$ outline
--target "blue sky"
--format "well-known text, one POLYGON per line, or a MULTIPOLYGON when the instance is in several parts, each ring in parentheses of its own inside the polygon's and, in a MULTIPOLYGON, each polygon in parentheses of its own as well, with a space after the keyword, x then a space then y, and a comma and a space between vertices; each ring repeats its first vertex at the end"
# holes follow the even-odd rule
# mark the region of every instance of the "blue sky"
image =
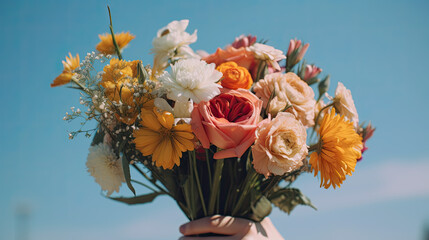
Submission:
MULTIPOLYGON (((172 200, 163 197, 150 204, 131 207, 105 199, 100 194, 99 187, 85 170, 85 163, 90 141, 83 136, 71 141, 67 137, 67 131, 77 127, 79 123, 67 124, 61 119, 71 106, 78 106, 78 92, 65 88, 50 89, 49 85, 62 69, 61 61, 69 52, 83 56, 94 48, 98 41, 97 35, 108 31, 107 3, 111 6, 115 31, 129 31, 137 36, 123 54, 128 60, 141 59, 146 64, 151 63, 151 42, 157 30, 173 20, 190 19, 189 32, 198 29, 198 41, 190 46, 195 50, 202 49, 211 52, 230 43, 239 34, 253 34, 269 40, 269 44, 285 51, 291 38, 297 37, 311 44, 305 59, 323 68, 324 72, 331 74, 331 94, 340 80, 352 92, 361 120, 371 120, 377 128, 375 135, 368 143, 369 149, 351 177, 337 190, 320 189, 318 179, 309 174, 301 176, 296 184, 313 202, 319 210, 299 206, 290 216, 275 210, 270 217, 286 239, 407 239, 422 239, 425 224, 429 227, 429 153, 427 135, 429 78, 427 74, 429 43, 429 3, 425 1, 280 1, 159 1, 155 2, 133 1, 0 1, 0 51, 1 107, 0 170, 0 239, 14 239, 15 217, 16 208, 21 205, 30 206, 29 231, 32 240, 71 239, 126 239, 176 239, 179 235, 178 226, 187 220, 172 200)), ((121 193, 130 194, 124 186, 121 193)))

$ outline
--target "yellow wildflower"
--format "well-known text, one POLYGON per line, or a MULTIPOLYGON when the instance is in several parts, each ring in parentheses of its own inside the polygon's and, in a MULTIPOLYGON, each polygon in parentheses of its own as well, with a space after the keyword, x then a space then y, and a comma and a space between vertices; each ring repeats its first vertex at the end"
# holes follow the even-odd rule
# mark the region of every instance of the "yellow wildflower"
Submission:
POLYGON ((117 119, 129 125, 134 123, 141 108, 152 109, 154 105, 154 100, 150 93, 139 95, 141 94, 133 95, 135 94, 139 84, 138 77, 138 70, 137 66, 142 62, 138 60, 129 62, 113 58, 111 59, 110 64, 104 67, 104 73, 100 85, 105 88, 105 95, 111 102, 122 103, 122 107, 115 107, 117 119))
MULTIPOLYGON (((106 33, 101 35, 99 35, 99 37, 101 41, 97 44, 96 49, 100 52, 107 55, 108 54, 112 55, 116 53, 112 37, 110 33, 106 33)), ((127 33, 121 32, 123 33, 115 34, 115 39, 117 43, 120 50, 127 46, 129 42, 135 38, 136 37, 128 32, 125 32, 127 33)))
POLYGON ((322 184, 326 189, 332 185, 333 187, 340 186, 345 179, 346 175, 351 175, 355 168, 357 160, 361 157, 362 141, 362 137, 358 135, 354 129, 353 123, 344 119, 344 116, 336 115, 333 107, 331 112, 325 115, 318 131, 319 135, 321 139, 317 150, 310 155, 311 171, 314 171, 314 177, 320 172, 321 180, 321 188, 322 184))
POLYGON ((51 85, 51 87, 54 87, 66 84, 70 82, 74 74, 72 71, 80 66, 80 61, 79 54, 76 54, 76 57, 73 57, 70 52, 68 58, 66 55, 66 61, 62 61, 64 68, 62 73, 57 77, 55 79, 51 85))
POLYGON ((182 152, 194 150, 194 142, 193 144, 194 135, 190 125, 185 123, 174 125, 174 118, 173 114, 167 111, 162 111, 154 107, 152 111, 144 109, 141 110, 141 119, 140 123, 142 127, 138 129, 134 130, 133 136, 135 137, 134 142, 136 144, 136 148, 145 156, 152 155, 152 161, 155 162, 156 166, 166 169, 172 169, 175 165, 180 166, 180 159, 182 156, 182 152))

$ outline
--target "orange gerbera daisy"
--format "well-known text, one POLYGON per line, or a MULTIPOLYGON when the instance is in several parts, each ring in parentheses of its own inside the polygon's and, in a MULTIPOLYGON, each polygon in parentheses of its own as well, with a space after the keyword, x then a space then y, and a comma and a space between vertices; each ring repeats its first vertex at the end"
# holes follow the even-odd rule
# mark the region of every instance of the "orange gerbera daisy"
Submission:
POLYGON ((71 72, 80 66, 80 61, 79 54, 76 54, 76 57, 73 57, 70 52, 68 58, 66 55, 66 61, 63 60, 62 63, 64 67, 63 71, 59 76, 55 78, 52 84, 49 86, 54 87, 66 84, 70 82, 72 77, 75 73, 71 72))
POLYGON ((180 159, 182 156, 182 152, 194 150, 194 142, 193 144, 194 135, 190 125, 185 123, 174 125, 174 118, 173 114, 167 111, 162 111, 154 107, 152 111, 142 109, 141 114, 141 119, 140 123, 142 127, 134 131, 133 136, 135 137, 134 142, 136 144, 136 148, 145 156, 152 155, 152 161, 155 162, 156 166, 166 169, 172 169, 175 165, 180 166, 180 159))
POLYGON ((138 71, 137 66, 142 62, 138 60, 130 62, 114 58, 110 60, 110 64, 104 67, 104 73, 100 85, 105 88, 105 94, 110 101, 118 103, 122 102, 122 107, 116 107, 116 116, 118 120, 129 125, 134 123, 138 115, 138 110, 141 108, 152 109, 154 105, 154 101, 149 88, 147 94, 135 96, 134 94, 139 85, 138 76, 138 71))
MULTIPOLYGON (((97 44, 96 49, 100 52, 107 55, 109 54, 111 55, 116 54, 115 48, 114 46, 112 37, 110 33, 106 33, 101 35, 99 35, 99 37, 101 41, 97 44)), ((115 39, 117 43, 120 50, 127 46, 129 42, 135 38, 136 37, 128 32, 125 32, 127 33, 121 32, 123 33, 115 34, 115 39)))
POLYGON ((320 172, 321 180, 321 188, 322 184, 326 189, 332 185, 334 188, 339 187, 345 179, 347 175, 352 175, 357 161, 361 156, 362 142, 362 137, 357 134, 354 128, 353 122, 348 121, 344 119, 344 116, 336 115, 333 107, 331 112, 325 115, 318 131, 320 138, 318 149, 310 155, 311 171, 314 171, 314 177, 320 172))

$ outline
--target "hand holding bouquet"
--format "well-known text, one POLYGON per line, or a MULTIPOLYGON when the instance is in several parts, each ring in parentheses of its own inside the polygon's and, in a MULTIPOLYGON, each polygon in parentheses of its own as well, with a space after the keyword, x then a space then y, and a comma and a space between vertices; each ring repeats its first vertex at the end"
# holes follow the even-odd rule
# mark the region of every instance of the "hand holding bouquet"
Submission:
POLYGON ((66 115, 65 120, 72 120, 82 116, 86 121, 93 120, 98 122, 97 128, 86 130, 81 129, 68 134, 73 139, 79 132, 93 138, 87 161, 88 171, 111 199, 130 204, 148 203, 160 195, 167 195, 173 198, 187 217, 192 220, 218 214, 245 218, 258 222, 262 221, 271 211, 272 204, 289 213, 299 204, 314 207, 308 198, 291 186, 300 174, 310 172, 320 176, 323 188, 340 187, 347 175, 352 175, 356 164, 366 149, 365 142, 372 136, 374 129, 371 125, 359 125, 358 115, 350 91, 340 82, 333 98, 327 94, 330 80, 329 76, 319 79, 322 69, 314 65, 307 65, 303 58, 309 46, 296 39, 291 41, 286 54, 251 35, 238 37, 233 43, 211 54, 194 52, 190 45, 197 40, 196 30, 191 34, 186 31, 189 20, 172 21, 159 30, 152 43, 153 65, 145 65, 139 60, 127 61, 122 58, 122 51, 134 37, 129 33, 114 34, 112 21, 110 25, 110 34, 99 35, 101 42, 96 46, 97 52, 88 53, 84 60, 80 61, 79 55, 66 57, 63 71, 50 86, 68 85, 81 91, 81 103, 88 109, 84 112, 78 109, 66 115), (118 192, 123 182, 136 196, 130 197, 111 197, 112 192, 118 192), (141 185, 150 192, 137 196, 134 185, 141 185), (134 168, 140 174, 142 179, 131 177, 130 168, 134 168), (317 99, 312 87, 317 84, 317 99))

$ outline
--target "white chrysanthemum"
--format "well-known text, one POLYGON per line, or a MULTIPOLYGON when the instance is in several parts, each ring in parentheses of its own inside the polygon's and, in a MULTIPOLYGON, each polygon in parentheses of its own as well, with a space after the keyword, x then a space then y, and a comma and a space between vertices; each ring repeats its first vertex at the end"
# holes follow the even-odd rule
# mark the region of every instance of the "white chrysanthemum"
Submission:
POLYGON ((281 69, 278 63, 278 61, 279 61, 286 58, 286 57, 281 50, 276 49, 273 47, 268 45, 257 43, 255 43, 251 46, 247 48, 251 51, 255 53, 255 58, 269 62, 272 67, 280 71, 281 69))
POLYGON ((338 82, 338 84, 335 93, 334 101, 334 105, 336 109, 340 114, 345 116, 348 120, 352 121, 355 128, 357 129, 359 122, 358 114, 351 94, 351 91, 344 86, 341 82, 338 82))
POLYGON ((163 86, 167 91, 167 98, 177 101, 181 101, 183 102, 192 99, 195 103, 199 103, 201 101, 208 101, 220 93, 221 85, 215 83, 222 77, 222 73, 216 70, 215 69, 215 64, 208 64, 204 61, 196 59, 182 59, 171 66, 171 73, 167 73, 167 72, 158 78, 163 84, 163 86))
POLYGON ((189 20, 182 20, 180 21, 174 21, 168 24, 167 26, 160 29, 157 34, 157 37, 153 39, 152 43, 153 45, 151 52, 155 54, 154 59, 154 64, 153 69, 155 73, 160 72, 167 67, 169 59, 173 60, 177 60, 183 58, 200 58, 188 45, 197 41, 197 31, 196 29, 192 35, 186 32, 185 31, 188 25, 189 20))
POLYGON ((119 192, 119 189, 123 182, 125 182, 125 178, 123 172, 122 163, 120 158, 118 159, 111 148, 107 144, 100 143, 100 144, 90 147, 88 156, 86 164, 89 173, 94 177, 96 182, 100 185, 103 191, 107 191, 107 196, 110 196, 114 191, 119 192))

